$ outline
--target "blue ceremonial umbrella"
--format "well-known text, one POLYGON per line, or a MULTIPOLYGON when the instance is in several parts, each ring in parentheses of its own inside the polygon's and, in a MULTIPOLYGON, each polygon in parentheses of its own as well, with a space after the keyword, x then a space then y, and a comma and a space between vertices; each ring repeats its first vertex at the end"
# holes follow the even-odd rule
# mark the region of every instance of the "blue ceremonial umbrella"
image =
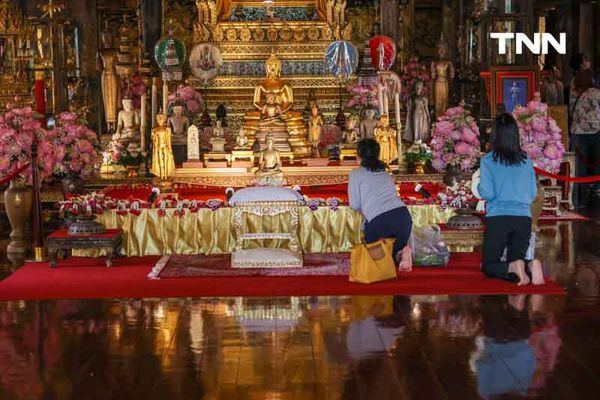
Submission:
POLYGON ((356 70, 358 66, 358 60, 359 58, 357 49, 352 43, 345 41, 336 41, 329 45, 325 53, 325 61, 330 73, 340 80, 347 80, 356 70))

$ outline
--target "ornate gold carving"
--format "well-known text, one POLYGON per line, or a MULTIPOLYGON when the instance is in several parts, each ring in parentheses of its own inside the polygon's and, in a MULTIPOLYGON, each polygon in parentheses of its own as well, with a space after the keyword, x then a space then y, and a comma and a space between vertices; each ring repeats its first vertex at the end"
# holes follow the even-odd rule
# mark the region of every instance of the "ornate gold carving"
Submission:
POLYGON ((273 28, 269 28, 267 31, 267 39, 272 42, 274 42, 278 40, 278 34, 277 29, 273 28))
POLYGON ((293 37, 293 32, 291 28, 287 26, 281 29, 279 33, 282 40, 287 41, 291 41, 293 37))
POLYGON ((252 34, 249 28, 245 27, 240 30, 240 37, 241 41, 245 42, 249 42, 252 38, 252 34))
POLYGON ((265 37, 265 31, 261 28, 256 28, 254 31, 253 36, 254 40, 258 42, 260 42, 264 41, 265 37))
POLYGON ((235 42, 237 39, 237 31, 234 29, 227 29, 226 34, 227 41, 231 42, 235 42))
MULTIPOLYGON (((308 28, 308 32, 307 32, 309 40, 314 41, 318 40, 320 35, 318 34, 320 33, 318 28, 314 26, 312 26, 308 28)), ((329 29, 328 26, 327 29, 329 29)))
POLYGON ((220 25, 216 25, 218 26, 213 30, 213 39, 217 42, 223 41, 224 37, 225 39, 225 34, 223 29, 220 25))
POLYGON ((298 27, 294 29, 294 40, 298 42, 300 42, 304 40, 306 36, 306 30, 300 27, 298 27))

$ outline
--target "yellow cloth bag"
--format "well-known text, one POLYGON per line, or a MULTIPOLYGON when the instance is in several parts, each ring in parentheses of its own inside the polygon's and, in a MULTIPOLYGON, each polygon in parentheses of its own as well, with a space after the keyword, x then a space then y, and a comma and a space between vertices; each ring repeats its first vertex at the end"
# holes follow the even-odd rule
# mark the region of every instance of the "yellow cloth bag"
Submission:
POLYGON ((392 250, 395 239, 379 239, 381 240, 368 244, 363 243, 355 246, 351 252, 351 257, 350 282, 369 283, 397 278, 396 267, 392 253, 392 250))

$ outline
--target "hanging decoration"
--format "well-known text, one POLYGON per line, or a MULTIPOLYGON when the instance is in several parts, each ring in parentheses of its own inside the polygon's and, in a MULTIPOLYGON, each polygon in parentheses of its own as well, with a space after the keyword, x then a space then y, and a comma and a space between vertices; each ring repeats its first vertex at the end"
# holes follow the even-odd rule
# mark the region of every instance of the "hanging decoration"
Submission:
POLYGON ((184 42, 172 36, 172 31, 170 31, 168 36, 160 39, 155 46, 154 53, 156 61, 162 72, 162 77, 164 81, 178 81, 182 80, 182 67, 186 57, 186 52, 184 42))
POLYGON ((396 45, 391 37, 379 35, 373 37, 369 40, 369 44, 373 66, 379 71, 386 70, 390 70, 394 63, 395 62, 397 53, 396 45))
POLYGON ((331 74, 341 81, 348 80, 350 77, 356 70, 358 66, 358 52, 356 48, 352 43, 345 41, 336 41, 329 45, 329 46, 325 53, 325 62, 331 74))
POLYGON ((194 46, 189 57, 189 61, 192 74, 197 78, 203 81, 205 85, 217 76, 222 62, 222 57, 221 50, 216 46, 210 43, 202 43, 194 46))

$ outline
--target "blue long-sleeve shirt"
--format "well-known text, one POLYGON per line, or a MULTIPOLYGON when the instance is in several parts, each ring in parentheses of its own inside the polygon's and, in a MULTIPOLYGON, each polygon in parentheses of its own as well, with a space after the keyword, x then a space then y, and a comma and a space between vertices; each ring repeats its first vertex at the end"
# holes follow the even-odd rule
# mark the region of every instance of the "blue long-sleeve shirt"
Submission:
POLYGON ((535 174, 532 162, 528 159, 524 162, 518 165, 506 165, 494 160, 492 151, 482 158, 480 167, 481 173, 478 189, 481 196, 486 202, 486 216, 490 217, 495 216, 526 216, 531 217, 530 206, 536 196, 537 190, 535 174))

